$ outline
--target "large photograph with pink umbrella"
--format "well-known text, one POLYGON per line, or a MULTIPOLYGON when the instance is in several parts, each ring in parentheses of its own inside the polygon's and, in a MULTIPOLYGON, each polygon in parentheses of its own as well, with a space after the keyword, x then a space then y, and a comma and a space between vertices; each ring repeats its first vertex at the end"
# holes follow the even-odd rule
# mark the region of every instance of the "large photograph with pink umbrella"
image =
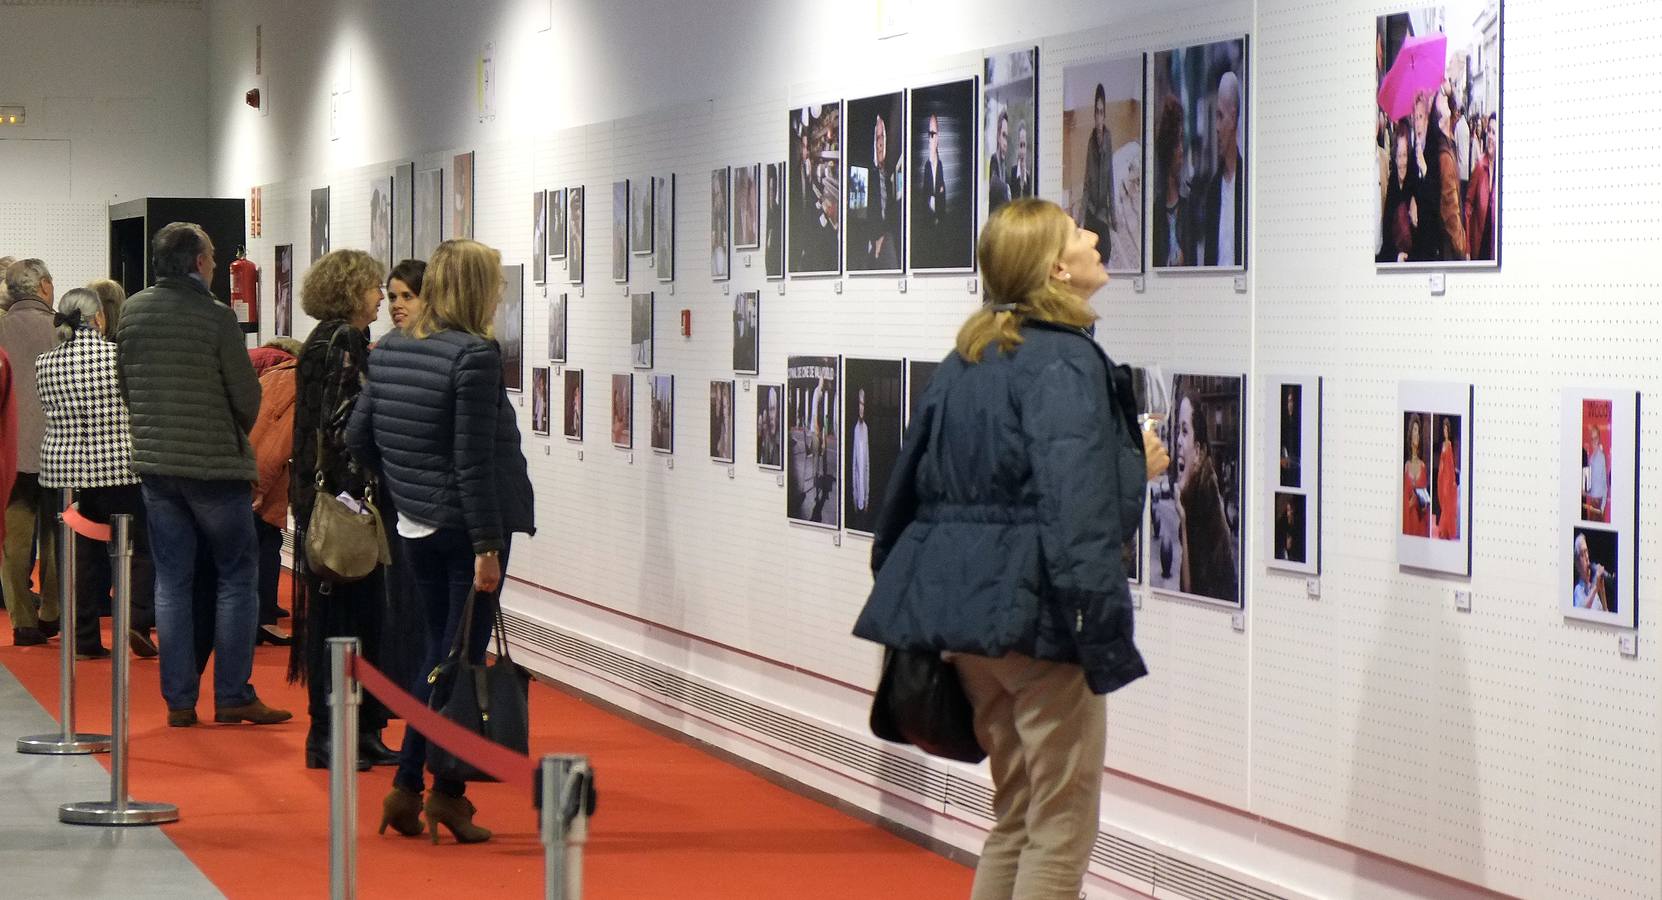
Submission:
POLYGON ((1494 267, 1499 265, 1501 236, 1502 0, 1453 0, 1443 4, 1381 16, 1376 19, 1376 117, 1377 211, 1375 241, 1376 262, 1382 267, 1494 267))

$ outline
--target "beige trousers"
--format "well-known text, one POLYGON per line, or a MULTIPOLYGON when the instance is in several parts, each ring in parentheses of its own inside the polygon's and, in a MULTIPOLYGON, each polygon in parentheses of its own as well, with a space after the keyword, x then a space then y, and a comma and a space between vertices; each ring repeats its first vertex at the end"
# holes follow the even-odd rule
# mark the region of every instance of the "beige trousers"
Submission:
POLYGON ((1077 900, 1098 828, 1105 745, 1106 699, 1089 691, 1079 665, 1040 661, 1014 653, 998 659, 959 654, 954 661, 975 713, 975 732, 988 755, 995 788, 996 823, 987 838, 975 874, 971 900, 1077 900))
POLYGON ((6 535, 3 548, 0 552, 0 588, 12 628, 36 627, 41 620, 56 621, 60 615, 57 557, 58 511, 55 507, 58 491, 41 489, 37 474, 19 473, 4 514, 6 535), (41 600, 38 615, 30 591, 31 575, 30 550, 35 541, 38 524, 40 537, 38 559, 41 578, 41 600))

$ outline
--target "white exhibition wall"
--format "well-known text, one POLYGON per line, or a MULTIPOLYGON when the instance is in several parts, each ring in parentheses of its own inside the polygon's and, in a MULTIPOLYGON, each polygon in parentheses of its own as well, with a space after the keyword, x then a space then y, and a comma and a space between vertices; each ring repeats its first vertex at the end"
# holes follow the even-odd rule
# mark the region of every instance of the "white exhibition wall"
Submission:
MULTIPOLYGON (((980 771, 936 762, 916 770, 957 786, 942 794, 896 786, 902 751, 881 757, 863 722, 879 654, 847 633, 869 585, 867 540, 787 525, 776 475, 751 466, 746 431, 756 412, 750 384, 738 392, 739 460, 732 468, 706 459, 705 385, 730 372, 731 291, 762 290, 760 382, 781 382, 787 353, 939 359, 978 297, 962 277, 815 279, 764 282, 760 254, 735 253, 731 283, 711 282, 705 252, 710 168, 784 159, 787 108, 978 75, 984 50, 1024 43, 1041 45, 1041 194, 1060 191, 1060 71, 1075 60, 1250 35, 1251 262, 1241 288, 1230 275, 1148 275, 1143 291, 1121 278, 1099 294, 1100 340, 1118 361, 1250 375, 1245 631, 1234 630, 1229 610, 1147 595, 1138 613, 1138 640, 1153 674, 1110 699, 1109 784, 1095 876, 1147 888, 1115 855, 1119 839, 1223 876, 1281 896, 1461 896, 1473 885, 1526 896, 1655 897, 1662 868, 1656 627, 1641 615, 1638 659, 1620 657, 1615 630, 1561 619, 1557 597, 1569 578, 1555 515, 1560 388, 1592 380, 1651 386, 1647 300, 1659 178, 1627 96, 1662 25, 1613 0, 1580 4, 1572 31, 1551 3, 1506 3, 1504 269, 1449 274, 1446 296, 1431 296, 1425 274, 1377 273, 1373 265, 1373 17, 1400 7, 1358 0, 1192 3, 1151 15, 1139 4, 1030 3, 1014 26, 1003 3, 916 1, 909 35, 877 42, 869 7, 834 15, 804 3, 735 2, 696 10, 673 4, 580 2, 553 9, 545 2, 296 4, 209 2, 211 189, 225 196, 264 186, 264 237, 249 242, 262 274, 262 328, 270 335, 273 246, 296 245, 296 292, 305 273, 310 189, 331 187, 333 246, 368 246, 369 184, 402 163, 445 168, 454 152, 476 152, 475 236, 528 264, 532 190, 587 186, 587 287, 547 286, 570 295, 570 365, 589 374, 587 442, 531 436, 528 404, 520 422, 538 496, 539 535, 515 544, 508 598, 518 640, 542 671, 944 840, 974 849, 986 824, 980 771), (1472 578, 1408 573, 1395 565, 1399 380, 1475 382, 1472 578), (1323 572, 1313 599, 1304 580, 1263 567, 1263 373, 1324 376, 1323 572), (657 291, 656 371, 677 376, 676 455, 666 459, 645 449, 646 378, 635 379, 636 450, 614 450, 596 425, 609 417, 608 374, 630 372, 628 291, 657 291), (660 286, 637 257, 628 289, 609 280, 611 182, 673 171, 677 176, 677 281, 660 286), (496 116, 481 121, 473 68, 484 43, 495 45, 496 116), (245 108, 259 24, 270 115, 245 108), (626 679, 594 647, 659 674, 626 679), (788 736, 769 715, 813 728, 818 743, 788 736), (1454 589, 1471 590, 1472 612, 1455 612, 1454 589), (678 335, 679 310, 691 310, 693 337, 678 335)), ((544 363, 545 289, 527 284, 526 367, 544 363)), ((1646 534, 1640 566, 1658 557, 1646 534)))

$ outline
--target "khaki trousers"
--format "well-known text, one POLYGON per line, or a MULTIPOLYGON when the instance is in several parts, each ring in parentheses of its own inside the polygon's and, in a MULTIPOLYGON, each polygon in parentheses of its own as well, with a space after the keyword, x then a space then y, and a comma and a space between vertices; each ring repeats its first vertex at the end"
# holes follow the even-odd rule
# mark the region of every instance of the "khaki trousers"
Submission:
POLYGON ((997 822, 986 840, 974 877, 971 900, 1077 900, 1097 832, 1105 749, 1105 699, 1088 690, 1082 669, 1076 664, 1045 662, 1014 653, 999 659, 960 654, 954 658, 961 681, 975 711, 975 732, 988 755, 994 784, 997 822))
POLYGON ((0 549, 0 588, 12 628, 35 627, 41 620, 54 621, 59 617, 59 591, 56 554, 58 528, 56 502, 58 491, 41 489, 36 473, 18 473, 5 513, 6 534, 4 544, 0 549), (40 609, 37 615, 31 595, 30 549, 35 539, 37 524, 40 532, 39 565, 41 574, 40 609))

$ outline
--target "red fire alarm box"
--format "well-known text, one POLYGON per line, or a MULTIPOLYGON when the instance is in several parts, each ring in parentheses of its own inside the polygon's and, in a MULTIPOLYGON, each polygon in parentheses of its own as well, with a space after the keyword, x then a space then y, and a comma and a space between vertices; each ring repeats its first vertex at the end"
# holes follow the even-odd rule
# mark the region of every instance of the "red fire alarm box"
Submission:
POLYGON ((680 313, 681 333, 683 337, 691 337, 691 309, 682 309, 680 313))

